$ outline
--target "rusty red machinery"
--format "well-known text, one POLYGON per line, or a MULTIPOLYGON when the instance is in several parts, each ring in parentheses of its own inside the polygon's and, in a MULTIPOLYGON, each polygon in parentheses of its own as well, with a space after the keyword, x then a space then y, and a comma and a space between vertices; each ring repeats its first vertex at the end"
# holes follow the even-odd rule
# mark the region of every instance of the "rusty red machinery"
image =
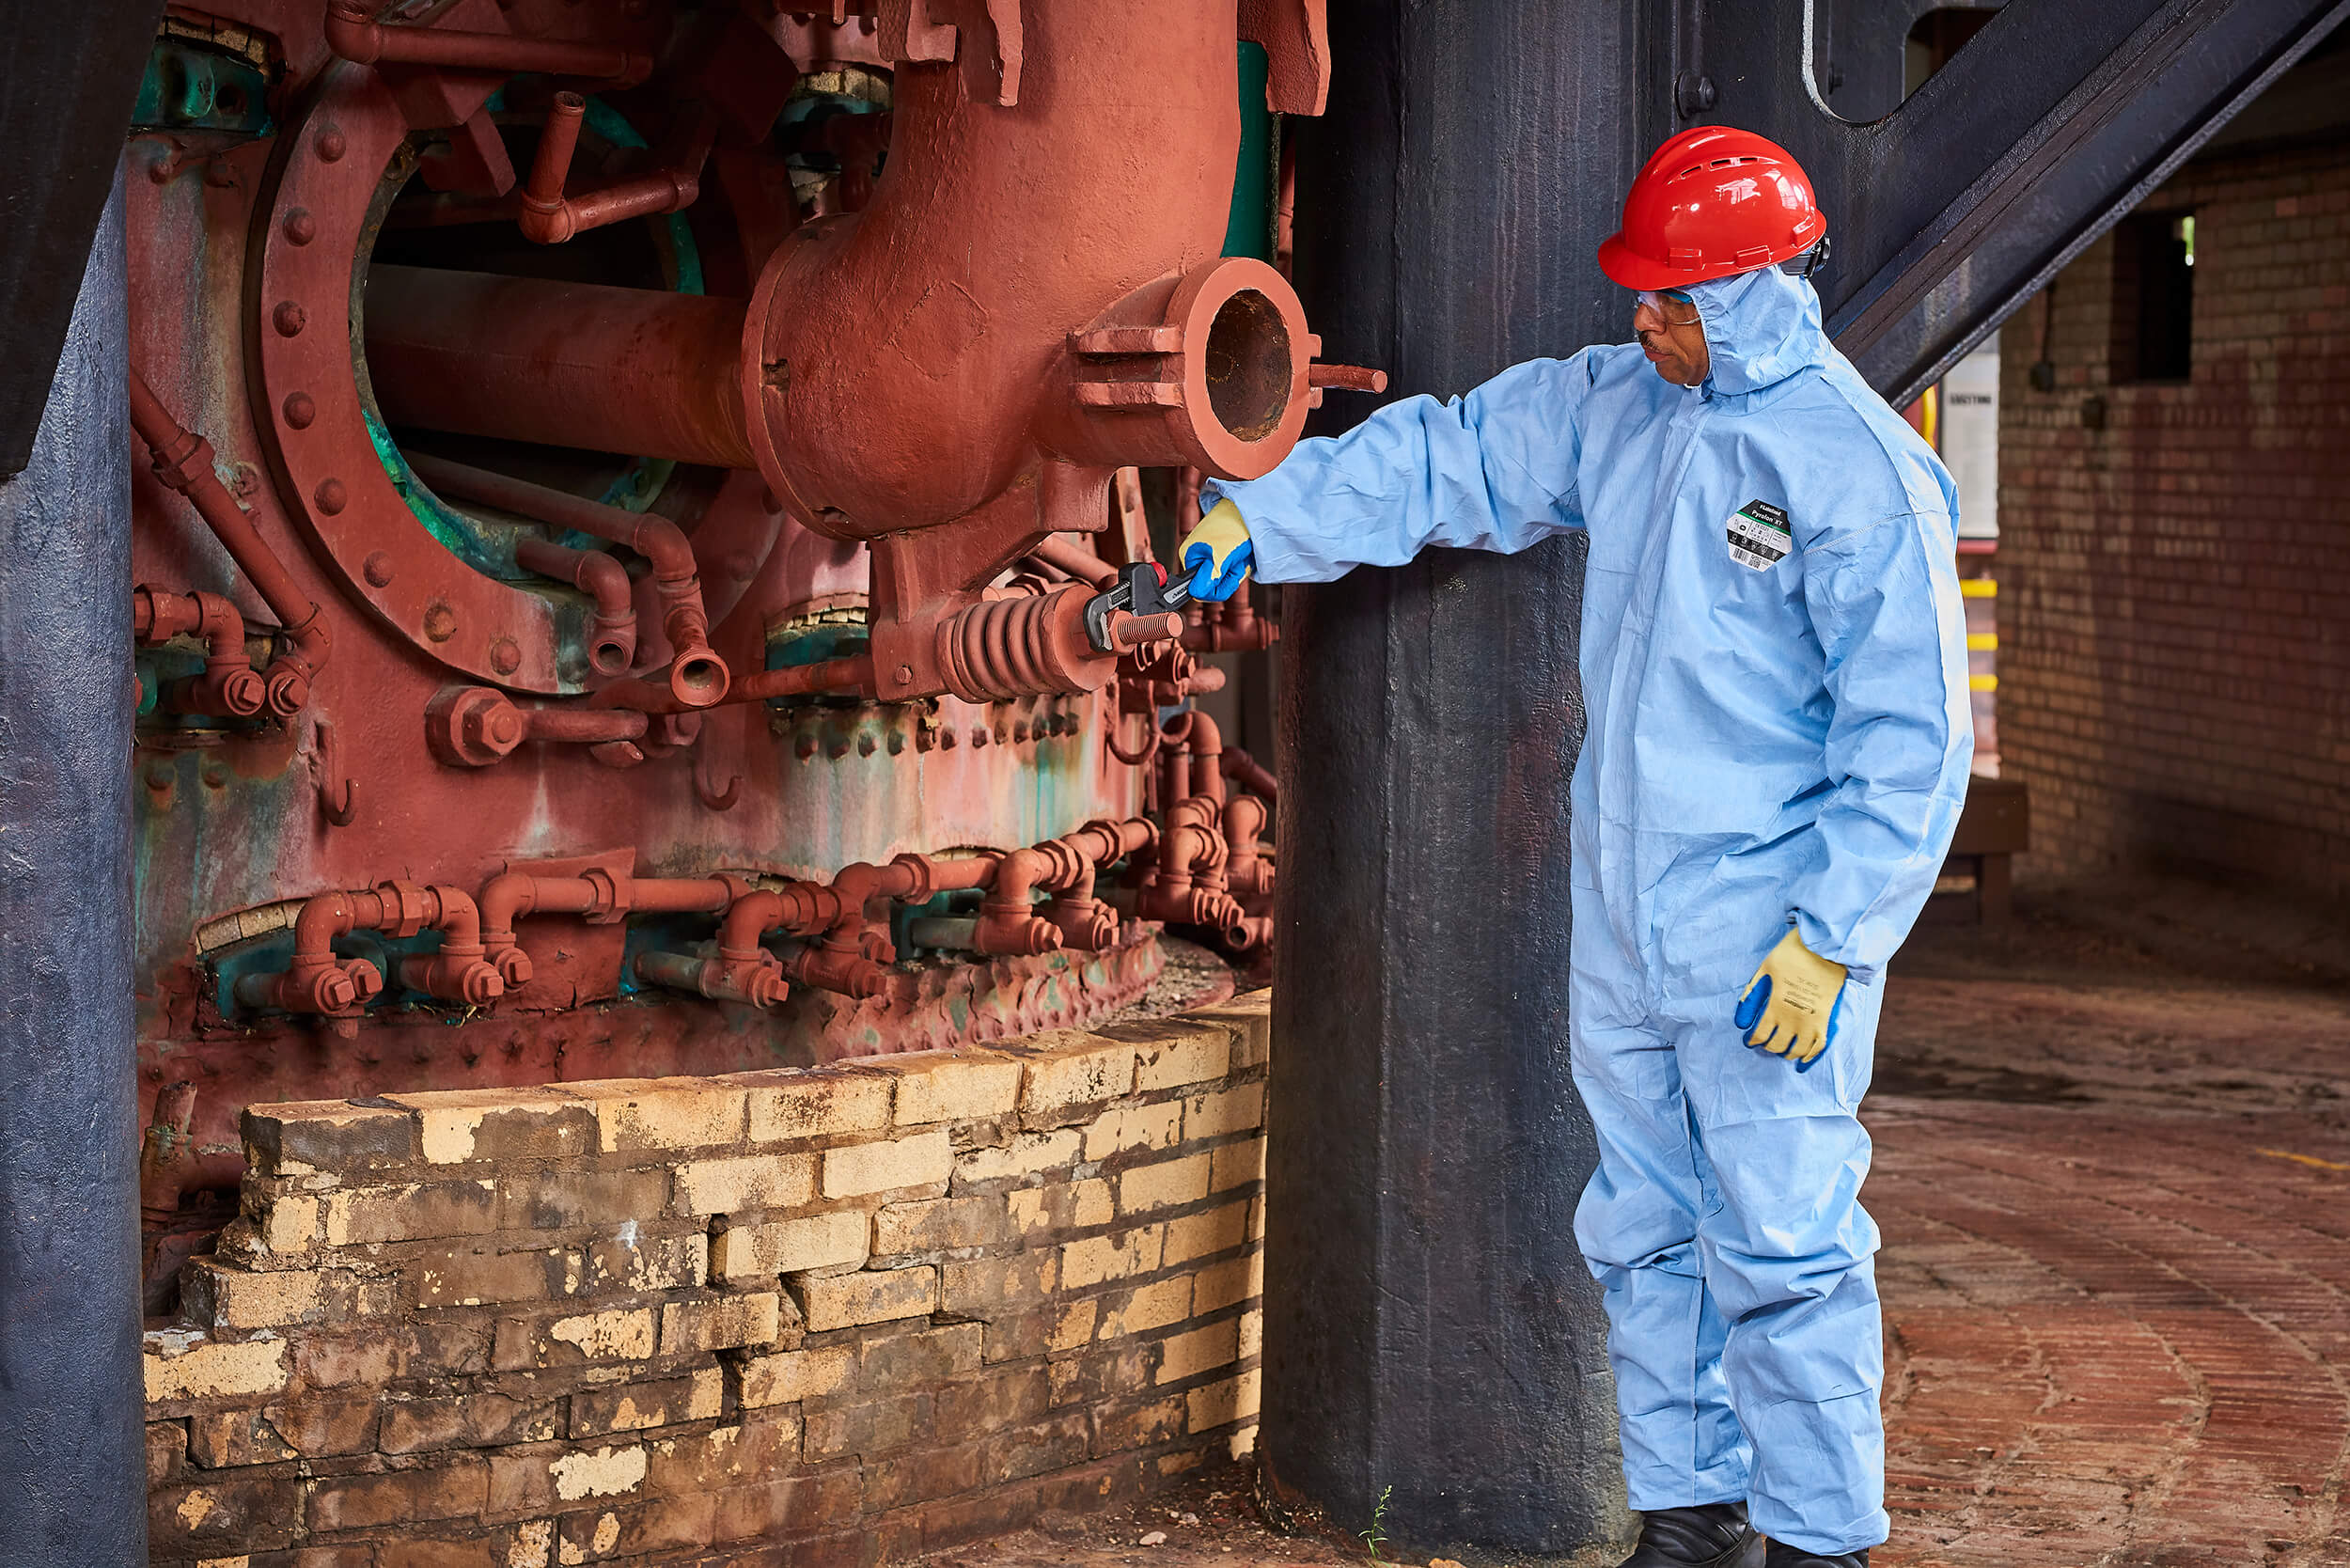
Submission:
POLYGON ((1088 602, 1196 518, 1200 478, 1261 475, 1289 450, 1323 388, 1376 386, 1375 373, 1326 365, 1270 243, 1227 255, 1246 119, 1319 112, 1328 75, 1322 0, 765 0, 696 6, 659 0, 223 0, 167 11, 129 153, 136 527, 141 1070, 155 1110, 143 1165, 153 1276, 165 1278, 239 1168, 235 1119, 248 1102, 807 1062, 1073 1025, 1133 1002, 1164 968, 1167 930, 1261 964, 1270 937, 1272 781, 1195 703, 1276 630, 1248 602, 1088 624, 1088 602), (1244 102, 1236 60, 1264 51, 1266 102, 1244 102))

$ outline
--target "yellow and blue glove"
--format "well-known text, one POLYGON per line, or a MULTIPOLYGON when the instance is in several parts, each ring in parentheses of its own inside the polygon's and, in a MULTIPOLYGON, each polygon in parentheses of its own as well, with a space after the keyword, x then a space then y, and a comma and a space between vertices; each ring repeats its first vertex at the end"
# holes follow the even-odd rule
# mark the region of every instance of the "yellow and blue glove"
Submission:
POLYGON ((1177 553, 1182 569, 1189 574, 1189 592, 1196 601, 1223 601, 1229 599, 1247 574, 1253 562, 1253 543, 1240 511, 1229 499, 1220 499, 1184 538, 1177 553))
POLYGON ((1813 954, 1792 926, 1757 969, 1734 1013, 1734 1025, 1746 1034, 1746 1043, 1794 1061, 1798 1072, 1807 1072, 1833 1042, 1837 1010, 1847 977, 1846 966, 1813 954))

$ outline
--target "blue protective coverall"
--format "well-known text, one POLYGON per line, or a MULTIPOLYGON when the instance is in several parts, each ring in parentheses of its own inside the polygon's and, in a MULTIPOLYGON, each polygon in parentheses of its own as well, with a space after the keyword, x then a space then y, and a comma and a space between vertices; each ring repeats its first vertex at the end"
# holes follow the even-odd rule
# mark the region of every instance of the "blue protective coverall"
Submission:
POLYGON ((1885 1540, 1875 1225, 1857 1201, 1872 1146, 1855 1113, 1870 1080, 1883 969, 1930 894, 1963 803, 1972 745, 1950 478, 1930 449, 1826 340, 1810 284, 1772 267, 1691 287, 1711 353, 1710 377, 1695 390, 1664 383, 1634 344, 1519 365, 1449 403, 1420 396, 1390 404, 1341 438, 1308 440, 1265 478, 1211 486, 1242 510, 1261 581, 1322 582, 1361 564, 1398 565, 1432 544, 1515 552, 1569 527, 1590 531, 1580 653, 1589 731, 1573 776, 1572 1063, 1598 1136, 1601 1161, 1577 1211, 1577 1241, 1606 1294, 1630 1503, 1637 1511, 1746 1498, 1760 1531, 1812 1552, 1846 1552, 1885 1540), (1746 982, 1792 921, 1812 951, 1850 967, 1829 1051, 1810 1073, 1744 1044, 1731 1018, 1746 982))

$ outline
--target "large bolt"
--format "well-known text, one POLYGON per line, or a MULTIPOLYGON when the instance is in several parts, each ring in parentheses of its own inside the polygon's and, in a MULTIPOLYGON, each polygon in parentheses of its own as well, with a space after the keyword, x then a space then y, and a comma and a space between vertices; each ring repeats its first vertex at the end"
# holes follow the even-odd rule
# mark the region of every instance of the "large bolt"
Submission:
POLYGON ((312 998, 321 1011, 331 1012, 341 1011, 352 1006, 356 998, 356 991, 351 978, 338 968, 321 972, 314 985, 312 998))
POLYGON ((221 703, 233 716, 249 717, 261 713, 266 701, 265 684, 258 673, 248 667, 227 672, 219 682, 221 703))
POLYGON ((342 972, 350 982, 356 1001, 363 1004, 381 993, 384 983, 380 971, 368 960, 352 960, 342 966, 342 972))
POLYGON ((426 723, 427 743, 436 758, 447 765, 470 767, 490 766, 509 755, 527 734, 527 724, 522 713, 502 694, 489 687, 446 688, 428 708, 426 723))
POLYGON ((311 690, 311 681, 307 675, 290 669, 277 668, 271 671, 266 678, 266 703, 270 712, 282 718, 290 718, 299 713, 306 702, 311 690))
POLYGON ((789 988, 779 965, 770 964, 757 968, 746 980, 743 988, 745 1001, 761 1008, 771 1008, 779 1004, 788 996, 789 988))

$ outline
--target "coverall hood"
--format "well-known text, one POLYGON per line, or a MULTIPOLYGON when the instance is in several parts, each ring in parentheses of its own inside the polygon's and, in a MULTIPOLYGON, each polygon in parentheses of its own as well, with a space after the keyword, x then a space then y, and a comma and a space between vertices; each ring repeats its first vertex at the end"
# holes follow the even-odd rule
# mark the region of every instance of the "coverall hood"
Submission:
POLYGON ((1734 396, 1767 389, 1804 370, 1825 365, 1831 349, 1823 327, 1820 301, 1810 281, 1773 266, 1688 286, 1683 290, 1695 302, 1711 355, 1706 389, 1734 396))

